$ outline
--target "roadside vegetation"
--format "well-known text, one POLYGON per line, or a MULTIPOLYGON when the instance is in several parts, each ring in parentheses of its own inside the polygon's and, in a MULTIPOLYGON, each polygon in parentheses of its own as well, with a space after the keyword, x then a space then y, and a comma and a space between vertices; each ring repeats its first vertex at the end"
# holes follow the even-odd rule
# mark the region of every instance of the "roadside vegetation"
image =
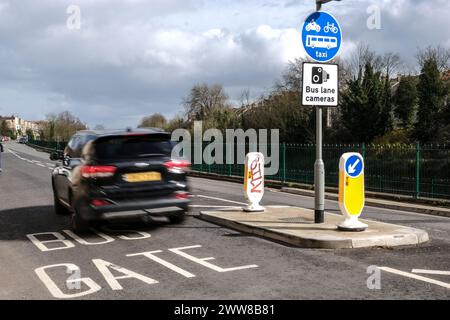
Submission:
MULTIPOLYGON (((407 72, 400 56, 394 53, 378 54, 362 43, 348 61, 336 60, 340 68, 340 107, 331 108, 324 114, 325 132, 325 143, 365 143, 388 144, 409 144, 417 142, 425 144, 444 144, 450 142, 450 50, 439 46, 418 50, 417 57, 417 65, 407 72)), ((315 129, 314 108, 301 106, 301 67, 304 60, 298 59, 289 63, 285 71, 274 84, 273 89, 255 100, 251 100, 248 90, 243 91, 239 103, 233 102, 220 84, 195 84, 182 100, 184 110, 172 119, 166 119, 162 114, 152 114, 141 120, 140 127, 162 127, 169 131, 179 128, 192 128, 194 121, 203 121, 203 129, 214 128, 222 129, 231 128, 276 128, 280 129, 280 141, 288 143, 314 143, 315 129)))

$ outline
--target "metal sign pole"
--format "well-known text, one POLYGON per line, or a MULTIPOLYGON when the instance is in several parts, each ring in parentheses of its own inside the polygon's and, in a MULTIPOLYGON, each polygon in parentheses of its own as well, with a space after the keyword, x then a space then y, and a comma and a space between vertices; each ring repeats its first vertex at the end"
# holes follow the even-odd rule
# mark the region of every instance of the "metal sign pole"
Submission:
POLYGON ((338 22, 333 16, 328 13, 320 11, 323 3, 324 4, 334 0, 315 0, 316 8, 316 12, 312 13, 306 18, 302 28, 302 44, 306 52, 316 63, 303 62, 302 93, 302 105, 312 105, 316 102, 315 108, 316 116, 316 159, 314 165, 314 186, 315 192, 314 223, 324 223, 325 190, 325 173, 324 162, 322 156, 322 121, 323 106, 337 106, 339 86, 338 81, 338 67, 334 64, 322 64, 331 60, 338 54, 341 44, 341 29, 338 22), (323 45, 327 42, 326 46, 323 45))
POLYGON ((324 223, 324 192, 325 174, 324 163, 322 157, 322 106, 316 106, 316 158, 314 168, 314 177, 315 199, 315 208, 314 223, 324 223))

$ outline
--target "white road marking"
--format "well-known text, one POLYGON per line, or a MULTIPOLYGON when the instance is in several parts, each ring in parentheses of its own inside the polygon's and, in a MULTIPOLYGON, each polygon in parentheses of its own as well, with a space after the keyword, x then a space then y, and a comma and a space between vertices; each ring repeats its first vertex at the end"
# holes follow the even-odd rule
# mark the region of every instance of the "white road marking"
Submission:
POLYGON ((450 289, 450 284, 440 281, 410 273, 395 269, 387 267, 380 267, 379 269, 387 272, 395 274, 414 279, 422 281, 440 286, 445 288, 450 289))
POLYGON ((232 206, 228 206, 212 205, 189 205, 189 207, 196 208, 240 208, 242 207, 232 206))
POLYGON ((193 245, 195 246, 190 246, 170 249, 168 250, 183 257, 187 259, 197 263, 203 266, 218 272, 227 272, 258 267, 259 266, 254 264, 252 265, 248 265, 236 267, 227 268, 223 268, 213 264, 206 261, 214 259, 213 257, 199 258, 193 256, 182 251, 185 250, 197 248, 201 248, 203 246, 199 245, 193 245))
POLYGON ((197 197, 205 198, 209 199, 222 201, 225 202, 233 203, 243 205, 247 205, 247 203, 240 202, 226 199, 215 197, 208 196, 202 195, 197 195, 197 197))
POLYGON ((69 240, 60 233, 58 232, 44 232, 42 233, 27 234, 26 237, 38 248, 42 251, 44 252, 58 250, 66 249, 71 248, 76 246, 69 240), (36 237, 40 235, 51 235, 55 237, 57 239, 49 240, 40 240, 36 237), (64 246, 50 248, 45 245, 47 243, 60 243, 64 245, 64 246))
POLYGON ((112 290, 123 290, 123 288, 117 280, 118 279, 123 279, 134 278, 144 282, 148 284, 154 284, 158 283, 158 281, 135 272, 107 261, 100 259, 93 259, 92 261, 98 269, 102 274, 106 281, 108 283, 112 290), (120 273, 125 274, 122 276, 114 276, 109 269, 112 269, 120 273))
POLYGON ((195 275, 175 265, 156 256, 153 254, 164 252, 161 250, 155 250, 157 251, 144 252, 142 253, 128 254, 125 256, 131 257, 136 256, 143 255, 152 260, 170 269, 171 270, 180 274, 187 278, 191 278, 195 277, 195 275))
POLYGON ((90 229, 100 237, 104 239, 104 241, 96 242, 89 242, 80 237, 76 234, 70 230, 64 229, 63 232, 64 232, 72 238, 79 243, 83 245, 100 245, 108 243, 115 241, 114 238, 111 237, 94 229, 90 229))
MULTIPOLYGON (((45 270, 47 269, 54 268, 64 267, 68 270, 72 271, 77 270, 79 273, 80 268, 74 264, 68 263, 63 263, 61 264, 57 264, 36 268, 34 271, 50 292, 53 297, 62 299, 75 298, 91 294, 101 290, 100 286, 90 278, 83 278, 77 279, 76 278, 77 282, 82 282, 89 287, 89 290, 75 293, 73 294, 67 294, 63 293, 59 287, 55 283, 48 275, 45 270)), ((74 281, 74 279, 71 280, 74 281)))
POLYGON ((434 270, 416 269, 414 269, 410 272, 415 273, 427 274, 442 275, 450 275, 450 271, 434 270))

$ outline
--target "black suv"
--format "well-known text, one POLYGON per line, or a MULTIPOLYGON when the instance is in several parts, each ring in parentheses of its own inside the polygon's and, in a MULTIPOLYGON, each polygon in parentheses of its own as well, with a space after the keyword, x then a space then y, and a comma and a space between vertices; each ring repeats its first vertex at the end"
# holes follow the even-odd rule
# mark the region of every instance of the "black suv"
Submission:
POLYGON ((92 222, 111 221, 129 221, 135 219, 147 219, 152 215, 166 216, 172 222, 178 222, 182 220, 190 202, 186 173, 190 165, 189 161, 171 159, 172 144, 169 133, 151 129, 140 129, 123 131, 79 131, 71 138, 63 154, 51 153, 50 160, 63 160, 52 172, 52 182, 54 197, 55 213, 60 214, 72 213, 72 227, 77 231, 86 231, 92 222))

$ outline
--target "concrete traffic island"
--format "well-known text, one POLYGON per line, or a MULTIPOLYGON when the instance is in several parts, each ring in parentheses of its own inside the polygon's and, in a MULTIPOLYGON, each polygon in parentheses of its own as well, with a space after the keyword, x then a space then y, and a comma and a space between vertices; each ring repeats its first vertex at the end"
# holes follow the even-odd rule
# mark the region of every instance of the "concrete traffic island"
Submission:
POLYGON ((212 211, 203 211, 199 214, 201 219, 226 227, 297 247, 330 249, 380 247, 389 248, 399 246, 416 246, 430 240, 427 232, 419 229, 380 222, 360 219, 368 225, 368 229, 362 232, 345 232, 337 230, 337 224, 344 219, 342 215, 325 212, 325 224, 314 224, 314 210, 296 207, 267 206, 265 212, 259 213, 249 213, 237 208, 230 208, 212 211))

